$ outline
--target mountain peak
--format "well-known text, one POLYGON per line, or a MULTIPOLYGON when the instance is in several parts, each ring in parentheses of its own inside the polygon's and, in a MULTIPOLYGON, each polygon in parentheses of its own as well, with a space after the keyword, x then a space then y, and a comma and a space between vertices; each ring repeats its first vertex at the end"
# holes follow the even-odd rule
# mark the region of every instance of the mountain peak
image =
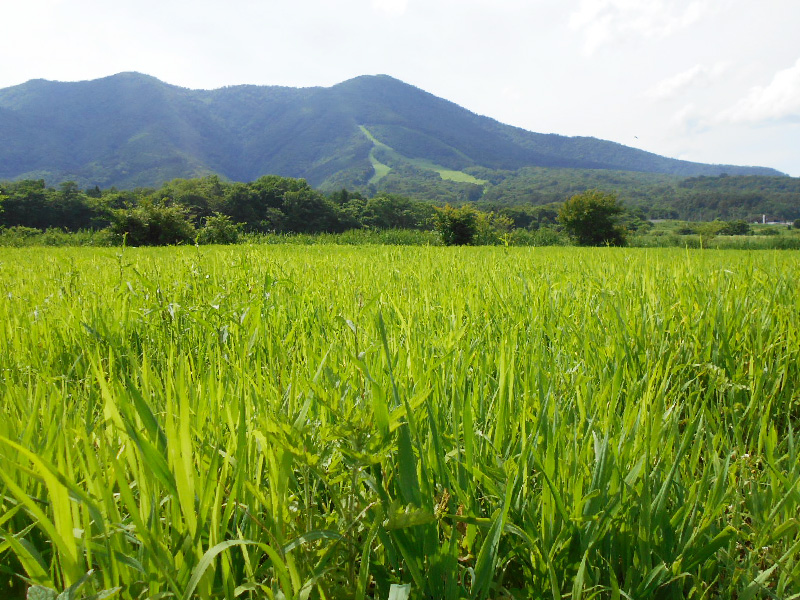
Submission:
POLYGON ((531 166, 587 168, 689 175, 744 174, 780 174, 770 169, 699 164, 671 159, 606 141, 529 132, 478 115, 386 74, 358 76, 330 87, 296 88, 272 86, 233 86, 212 92, 178 87, 141 72, 130 71, 95 80, 71 83, 36 80, 0 91, 0 134, 6 142, 0 148, 0 178, 45 177, 51 184, 71 179, 87 185, 126 187, 160 185, 164 180, 215 173, 233 180, 249 181, 267 174, 306 178, 312 185, 360 188, 378 183, 381 174, 392 173, 395 179, 411 171, 434 181, 449 177, 468 182, 480 181, 463 170, 474 168, 509 171, 531 166))
POLYGON ((100 82, 107 81, 128 82, 133 81, 136 82, 143 82, 154 83, 164 85, 170 85, 155 77, 150 75, 135 71, 124 71, 113 75, 107 76, 108 77, 89 81, 100 82))

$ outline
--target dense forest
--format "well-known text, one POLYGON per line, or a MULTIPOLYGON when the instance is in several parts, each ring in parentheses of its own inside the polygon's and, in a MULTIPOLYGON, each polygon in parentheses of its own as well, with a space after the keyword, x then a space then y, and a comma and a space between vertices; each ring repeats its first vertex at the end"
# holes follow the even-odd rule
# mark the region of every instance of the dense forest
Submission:
POLYGON ((419 200, 456 203, 473 202, 491 210, 500 210, 507 207, 533 207, 562 202, 573 195, 589 189, 596 189, 617 194, 625 205, 637 211, 643 218, 706 221, 717 219, 759 221, 765 216, 768 221, 792 221, 800 216, 800 178, 777 176, 730 175, 686 177, 675 175, 593 169, 526 167, 514 171, 492 170, 479 167, 468 168, 464 171, 478 182, 447 180, 430 171, 394 163, 392 170, 375 185, 356 187, 359 192, 369 195, 383 193, 396 194, 419 200))
POLYGON ((139 73, 123 73, 98 80, 71 83, 35 80, 0 91, 0 180, 43 179, 50 185, 73 180, 82 188, 93 186, 124 189, 152 186, 177 178, 189 179, 214 174, 231 181, 251 181, 266 173, 305 179, 316 189, 392 193, 437 200, 473 200, 483 192, 484 181, 529 176, 525 168, 610 170, 680 176, 752 175, 779 176, 779 172, 769 168, 695 163, 664 157, 646 151, 590 137, 572 137, 526 131, 471 112, 451 102, 387 76, 363 76, 329 87, 300 88, 242 85, 213 90, 187 90, 139 73))
POLYGON ((0 183, 0 228, 25 227, 40 230, 56 229, 70 231, 103 229, 141 231, 153 220, 171 220, 174 224, 183 223, 199 231, 208 223, 218 223, 221 215, 243 232, 313 233, 340 232, 352 229, 431 229, 435 206, 446 203, 471 205, 483 213, 502 217, 510 228, 533 230, 556 223, 559 205, 572 196, 591 188, 615 194, 627 209, 626 219, 633 230, 638 220, 671 219, 689 221, 733 220, 750 221, 793 221, 800 218, 800 179, 787 177, 731 176, 681 178, 676 176, 594 170, 525 168, 512 173, 474 169, 471 174, 485 185, 428 178, 430 195, 424 197, 401 184, 406 181, 419 190, 412 171, 393 181, 397 184, 384 191, 339 189, 327 192, 312 188, 307 180, 269 175, 248 183, 228 182, 215 175, 191 179, 176 179, 158 187, 127 190, 91 188, 82 189, 71 180, 51 188, 42 179, 0 183))
POLYGON ((429 228, 434 205, 397 196, 383 195, 368 199, 360 194, 344 190, 328 194, 312 189, 306 180, 267 175, 249 183, 233 183, 222 181, 217 175, 202 178, 173 180, 156 189, 101 190, 97 187, 82 190, 73 182, 66 182, 55 188, 46 186, 42 179, 0 183, 0 227, 24 227, 42 230, 57 228, 72 232, 84 229, 105 229, 129 233, 132 242, 148 243, 144 229, 156 222, 178 229, 188 226, 199 230, 208 223, 223 217, 243 231, 253 232, 305 233, 336 232, 365 227, 384 229, 396 228, 411 229, 429 228), (139 231, 143 239, 135 238, 139 231))
POLYGON ((617 194, 624 204, 648 219, 671 219, 691 221, 732 220, 761 221, 764 215, 768 221, 792 221, 800 217, 800 178, 761 176, 702 176, 685 178, 671 175, 599 170, 525 168, 515 172, 490 174, 477 169, 470 172, 479 177, 494 177, 481 197, 480 203, 492 207, 548 204, 562 201, 587 189, 597 189, 617 194))

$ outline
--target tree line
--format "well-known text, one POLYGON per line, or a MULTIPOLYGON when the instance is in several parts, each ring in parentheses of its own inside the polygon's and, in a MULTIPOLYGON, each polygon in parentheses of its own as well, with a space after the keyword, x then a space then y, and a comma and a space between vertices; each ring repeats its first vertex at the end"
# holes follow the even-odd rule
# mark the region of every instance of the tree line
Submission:
POLYGON ((550 169, 535 167, 527 167, 514 171, 490 171, 475 168, 466 170, 475 176, 488 180, 489 184, 481 197, 482 202, 497 205, 544 205, 559 201, 590 189, 596 189, 617 194, 628 208, 637 210, 645 218, 691 221, 732 220, 761 221, 763 214, 769 220, 790 222, 800 217, 800 178, 775 176, 731 175, 688 177, 653 173, 579 169, 550 169))
MULTIPOLYGON (((563 201, 542 205, 506 205, 488 202, 467 202, 455 207, 385 193, 370 197, 345 189, 327 194, 313 188, 303 179, 267 175, 249 183, 227 182, 214 175, 201 178, 172 180, 157 188, 126 190, 90 188, 82 190, 72 181, 52 189, 42 179, 0 183, 0 230, 61 231, 103 231, 109 244, 160 245, 187 243, 235 243, 243 233, 313 234, 363 230, 437 230, 442 243, 449 245, 480 244, 546 245, 572 243, 580 245, 625 245, 629 233, 647 231, 651 224, 640 209, 622 205, 616 194, 598 189, 585 190, 563 201)), ((741 234, 748 224, 741 222, 714 231, 716 235, 741 234)))
POLYGON ((201 178, 173 180, 156 189, 102 190, 97 187, 82 190, 73 182, 66 182, 54 188, 46 186, 44 179, 0 183, 0 228, 28 228, 39 231, 54 230, 73 232, 84 230, 106 230, 112 243, 134 245, 160 245, 184 243, 232 243, 243 233, 338 233, 355 229, 373 229, 438 230, 445 244, 494 244, 508 242, 512 231, 518 240, 528 232, 544 229, 543 235, 552 242, 558 241, 554 228, 558 220, 558 206, 499 207, 481 206, 469 203, 456 208, 446 204, 442 206, 396 194, 384 193, 371 197, 344 189, 326 194, 313 188, 303 179, 268 175, 248 183, 228 182, 213 175, 201 178))
POLYGON ((0 227, 26 227, 41 230, 56 228, 68 231, 108 229, 112 237, 127 234, 127 243, 139 245, 150 245, 179 242, 231 228, 241 232, 314 233, 327 232, 334 233, 361 227, 419 229, 430 228, 434 209, 431 204, 394 195, 383 195, 372 198, 344 190, 328 194, 312 189, 305 180, 269 175, 248 183, 230 183, 214 175, 201 178, 173 180, 156 189, 117 190, 93 188, 82 190, 73 182, 66 182, 55 188, 45 186, 44 179, 0 183, 0 227))

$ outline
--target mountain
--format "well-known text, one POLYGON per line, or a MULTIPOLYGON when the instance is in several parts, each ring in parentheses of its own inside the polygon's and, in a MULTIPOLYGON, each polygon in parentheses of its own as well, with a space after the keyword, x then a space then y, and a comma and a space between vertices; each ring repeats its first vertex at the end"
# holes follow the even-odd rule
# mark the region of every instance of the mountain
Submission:
POLYGON ((330 87, 295 88, 243 85, 211 90, 188 90, 139 73, 124 73, 96 80, 70 83, 35 80, 0 91, 0 179, 44 179, 51 184, 73 179, 83 186, 119 187, 156 186, 167 180, 217 174, 234 181, 251 181, 266 173, 305 178, 314 186, 331 189, 339 187, 385 189, 442 182, 479 189, 498 171, 513 171, 527 167, 593 169, 694 176, 709 175, 783 175, 770 168, 702 164, 672 159, 595 138, 533 133, 481 116, 386 75, 361 76, 330 87))

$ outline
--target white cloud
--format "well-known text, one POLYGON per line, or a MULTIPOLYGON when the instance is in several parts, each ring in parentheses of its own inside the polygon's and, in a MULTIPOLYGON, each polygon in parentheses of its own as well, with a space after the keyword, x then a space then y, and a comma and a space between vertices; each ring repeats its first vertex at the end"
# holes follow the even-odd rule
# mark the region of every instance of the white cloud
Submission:
POLYGON ((713 82, 726 73, 729 67, 729 63, 718 63, 710 67, 698 64, 684 71, 663 80, 652 86, 644 93, 645 97, 656 100, 672 99, 692 87, 700 85, 707 85, 713 82))
POLYGON ((691 135, 707 130, 708 124, 707 119, 694 103, 689 103, 684 106, 671 117, 672 131, 677 133, 682 136, 691 135))
POLYGON ((716 10, 726 0, 581 0, 579 7, 570 15, 570 27, 585 34, 585 51, 590 54, 604 44, 620 36, 636 35, 642 37, 664 37, 690 26, 716 10))
POLYGON ((372 4, 373 8, 390 16, 401 16, 406 13, 408 6, 408 0, 373 0, 372 4))
POLYGON ((719 114, 717 121, 739 123, 753 123, 770 121, 785 120, 795 121, 800 119, 800 57, 792 67, 777 72, 770 83, 764 87, 755 87, 751 89, 748 95, 731 107, 719 114))

